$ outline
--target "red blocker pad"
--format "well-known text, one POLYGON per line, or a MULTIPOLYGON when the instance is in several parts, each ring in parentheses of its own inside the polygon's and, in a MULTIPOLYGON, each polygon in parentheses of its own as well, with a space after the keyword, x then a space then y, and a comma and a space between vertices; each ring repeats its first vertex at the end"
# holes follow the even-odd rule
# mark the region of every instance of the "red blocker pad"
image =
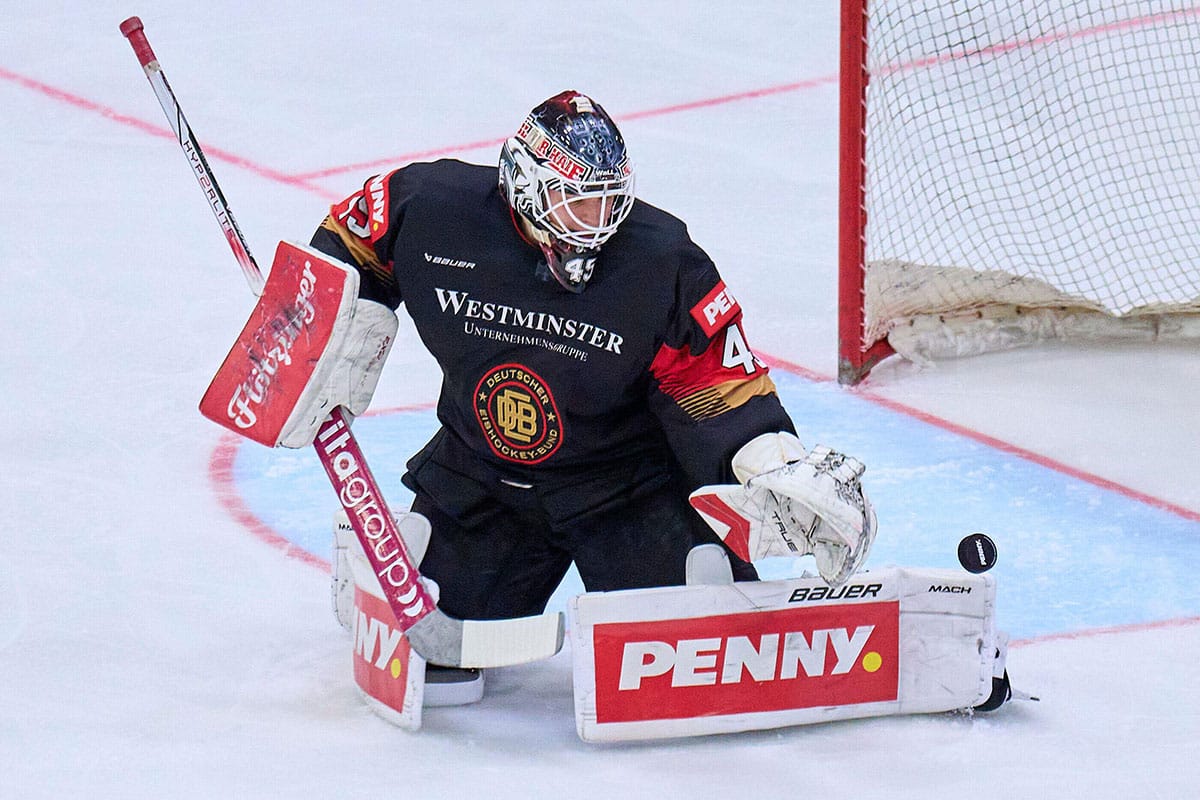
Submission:
POLYGON ((835 590, 817 578, 590 593, 573 598, 570 608, 577 732, 583 740, 593 742, 689 736, 773 728, 863 717, 947 711, 975 706, 990 696, 996 634, 994 628, 995 583, 992 577, 951 571, 890 568, 858 574, 835 590))
POLYGON ((306 247, 280 242, 264 290, 233 348, 223 362, 200 403, 200 411, 206 417, 236 433, 273 448, 279 442, 295 409, 304 407, 305 392, 321 388, 321 373, 333 359, 323 359, 338 321, 352 314, 358 290, 358 273, 328 260, 323 254, 306 247))
POLYGON ((425 661, 412 650, 387 602, 379 595, 378 582, 365 558, 356 554, 350 558, 355 581, 353 620, 352 629, 354 636, 353 669, 354 682, 368 707, 388 721, 406 730, 417 730, 421 727, 425 678, 425 661))

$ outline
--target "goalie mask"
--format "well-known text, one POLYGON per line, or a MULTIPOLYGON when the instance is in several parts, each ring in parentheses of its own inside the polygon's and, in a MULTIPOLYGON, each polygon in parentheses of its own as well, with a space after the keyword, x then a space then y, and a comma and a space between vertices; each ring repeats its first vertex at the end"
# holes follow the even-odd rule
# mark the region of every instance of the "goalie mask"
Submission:
POLYGON ((634 181, 623 140, 615 124, 600 105, 576 91, 564 91, 534 108, 515 135, 504 143, 500 154, 499 185, 513 211, 543 251, 549 271, 558 282, 573 293, 582 291, 591 275, 600 247, 611 237, 632 209, 634 181))

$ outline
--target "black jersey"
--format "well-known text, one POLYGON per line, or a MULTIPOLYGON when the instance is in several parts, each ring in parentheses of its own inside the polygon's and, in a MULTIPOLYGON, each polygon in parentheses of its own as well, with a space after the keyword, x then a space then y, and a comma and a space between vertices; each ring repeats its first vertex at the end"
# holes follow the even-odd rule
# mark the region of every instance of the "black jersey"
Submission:
POLYGON ((446 160, 411 165, 370 179, 361 190, 334 207, 312 241, 313 246, 360 268, 362 296, 396 308, 403 302, 422 341, 441 367, 444 378, 436 412, 444 429, 411 463, 406 481, 435 495, 462 490, 455 478, 540 487, 551 498, 552 516, 573 516, 649 484, 661 485, 667 472, 681 469, 687 486, 730 481, 729 460, 738 447, 759 433, 793 429, 764 366, 753 357, 743 334, 740 309, 707 255, 690 240, 683 222, 641 200, 601 251, 586 290, 576 295, 561 288, 546 270, 540 251, 522 236, 500 191, 495 168, 446 160))

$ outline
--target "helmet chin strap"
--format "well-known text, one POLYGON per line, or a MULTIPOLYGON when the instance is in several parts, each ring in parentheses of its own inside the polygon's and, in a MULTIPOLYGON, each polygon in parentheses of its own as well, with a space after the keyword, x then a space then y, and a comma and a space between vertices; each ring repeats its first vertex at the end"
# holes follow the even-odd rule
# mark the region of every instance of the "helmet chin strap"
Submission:
POLYGON ((543 256, 545 267, 558 284, 568 291, 577 294, 584 290, 591 275, 600 250, 576 250, 557 246, 551 234, 535 226, 522 215, 513 213, 513 217, 526 239, 537 245, 543 256))
POLYGON ((599 250, 579 251, 569 250, 564 253, 551 245, 539 243, 547 267, 550 273, 561 286, 571 292, 577 294, 583 291, 592 275, 593 270, 599 250))

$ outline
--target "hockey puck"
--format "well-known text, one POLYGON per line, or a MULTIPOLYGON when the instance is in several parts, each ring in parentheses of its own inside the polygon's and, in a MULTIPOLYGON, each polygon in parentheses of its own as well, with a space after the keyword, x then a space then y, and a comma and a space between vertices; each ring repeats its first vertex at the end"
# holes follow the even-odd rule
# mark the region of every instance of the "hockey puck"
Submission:
POLYGON ((963 568, 972 573, 976 574, 986 572, 994 566, 997 558, 997 549, 995 543, 986 535, 982 533, 974 533, 960 540, 957 551, 959 561, 963 568))

